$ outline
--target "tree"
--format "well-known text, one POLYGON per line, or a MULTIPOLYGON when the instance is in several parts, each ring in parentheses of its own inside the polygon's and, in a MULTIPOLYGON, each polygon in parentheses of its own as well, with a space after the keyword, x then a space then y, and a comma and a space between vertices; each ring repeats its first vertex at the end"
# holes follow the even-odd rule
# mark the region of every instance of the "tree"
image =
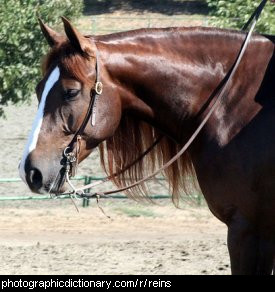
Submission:
MULTIPOLYGON (((240 29, 247 21, 255 9, 260 3, 261 0, 223 0, 207 0, 207 3, 210 9, 210 14, 214 17, 211 19, 211 23, 216 26, 228 28, 236 28, 240 29)), ((275 34, 275 5, 273 0, 272 1, 268 1, 261 15, 259 22, 257 23, 256 30, 261 33, 271 34, 275 34)))
POLYGON ((14 104, 29 100, 34 91, 34 86, 41 77, 40 66, 41 58, 49 48, 42 34, 37 20, 39 16, 49 25, 54 27, 60 22, 60 16, 65 16, 72 19, 81 15, 83 4, 82 0, 12 0, 0 0, 0 87, 0 116, 4 114, 3 106, 5 106, 10 102, 14 104))

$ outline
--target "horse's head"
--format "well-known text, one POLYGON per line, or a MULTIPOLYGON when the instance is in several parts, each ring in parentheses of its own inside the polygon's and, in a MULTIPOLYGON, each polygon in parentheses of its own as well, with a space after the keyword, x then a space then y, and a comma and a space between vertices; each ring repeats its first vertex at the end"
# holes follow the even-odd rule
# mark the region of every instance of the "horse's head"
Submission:
POLYGON ((81 134, 82 138, 77 147, 79 163, 88 156, 92 150, 102 141, 113 135, 119 123, 121 116, 121 108, 120 99, 113 93, 108 79, 108 75, 102 67, 100 71, 100 57, 98 59, 96 43, 92 38, 84 37, 65 19, 63 19, 66 37, 58 34, 40 21, 42 31, 52 49, 46 59, 44 66, 44 76, 37 86, 36 90, 39 103, 38 111, 33 124, 31 132, 26 145, 20 165, 20 176, 28 185, 32 191, 39 193, 51 192, 55 193, 64 191, 64 149, 68 146, 74 149, 76 141, 75 136, 85 119, 91 100, 94 96, 95 84, 98 77, 104 86, 103 93, 101 94, 93 111, 96 117, 91 114, 81 134), (112 92, 112 98, 109 97, 112 92))

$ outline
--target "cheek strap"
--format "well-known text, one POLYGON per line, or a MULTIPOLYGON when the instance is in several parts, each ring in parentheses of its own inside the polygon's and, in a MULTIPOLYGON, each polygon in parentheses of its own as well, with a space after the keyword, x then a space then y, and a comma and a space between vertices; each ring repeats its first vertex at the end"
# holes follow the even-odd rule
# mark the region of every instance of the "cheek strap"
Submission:
POLYGON ((99 97, 102 93, 103 89, 103 85, 101 81, 100 80, 100 65, 98 59, 99 61, 99 52, 100 51, 96 50, 96 62, 95 69, 96 75, 95 84, 93 89, 91 92, 92 107, 91 118, 91 122, 92 126, 95 126, 96 118, 96 112, 97 102, 99 97))
POLYGON ((80 152, 81 142, 82 136, 90 118, 91 118, 91 122, 92 126, 95 126, 96 120, 96 108, 99 97, 103 91, 103 85, 100 79, 99 57, 98 51, 96 51, 96 62, 95 67, 96 75, 95 84, 90 93, 90 100, 88 108, 85 116, 83 120, 81 125, 74 135, 74 136, 69 145, 65 149, 63 153, 66 160, 65 164, 66 166, 66 174, 70 176, 75 176, 78 163, 78 157, 80 152))
POLYGON ((91 122, 92 126, 95 126, 96 118, 96 112, 97 102, 99 97, 102 93, 103 89, 103 85, 102 82, 98 81, 95 84, 94 92, 95 92, 94 96, 92 97, 91 95, 91 97, 93 100, 92 110, 91 117, 91 122))

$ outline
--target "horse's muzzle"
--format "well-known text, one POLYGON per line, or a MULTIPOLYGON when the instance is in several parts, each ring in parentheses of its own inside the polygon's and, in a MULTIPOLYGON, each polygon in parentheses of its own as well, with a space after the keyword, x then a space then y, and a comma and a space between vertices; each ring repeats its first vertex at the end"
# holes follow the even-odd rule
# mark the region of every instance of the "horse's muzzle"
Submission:
POLYGON ((40 194, 57 193, 57 194, 61 193, 65 191, 64 187, 65 177, 65 168, 60 165, 56 166, 52 165, 51 167, 47 166, 43 163, 40 165, 31 161, 31 159, 28 159, 25 166, 25 181, 28 186, 32 192, 40 194))

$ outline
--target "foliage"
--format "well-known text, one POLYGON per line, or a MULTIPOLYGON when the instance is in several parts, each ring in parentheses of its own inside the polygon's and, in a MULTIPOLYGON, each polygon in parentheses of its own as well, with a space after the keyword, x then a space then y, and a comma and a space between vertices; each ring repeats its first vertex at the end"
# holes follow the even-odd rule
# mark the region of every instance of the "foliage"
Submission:
MULTIPOLYGON (((248 20, 255 9, 260 3, 260 0, 254 1, 256 0, 206 0, 211 12, 210 13, 213 17, 211 23, 216 26, 230 28, 236 28, 240 29, 248 20)), ((261 33, 271 34, 275 34, 275 4, 270 1, 268 1, 262 13, 258 23, 255 30, 261 33)))
POLYGON ((34 92, 34 86, 41 77, 40 68, 40 62, 43 55, 48 50, 48 46, 41 33, 37 18, 40 17, 50 26, 55 27, 57 23, 61 23, 60 16, 63 15, 71 19, 81 15, 83 7, 82 0, 4 0, 0 0, 0 70, 0 116, 3 115, 3 107, 10 102, 15 104, 27 100, 34 92))

